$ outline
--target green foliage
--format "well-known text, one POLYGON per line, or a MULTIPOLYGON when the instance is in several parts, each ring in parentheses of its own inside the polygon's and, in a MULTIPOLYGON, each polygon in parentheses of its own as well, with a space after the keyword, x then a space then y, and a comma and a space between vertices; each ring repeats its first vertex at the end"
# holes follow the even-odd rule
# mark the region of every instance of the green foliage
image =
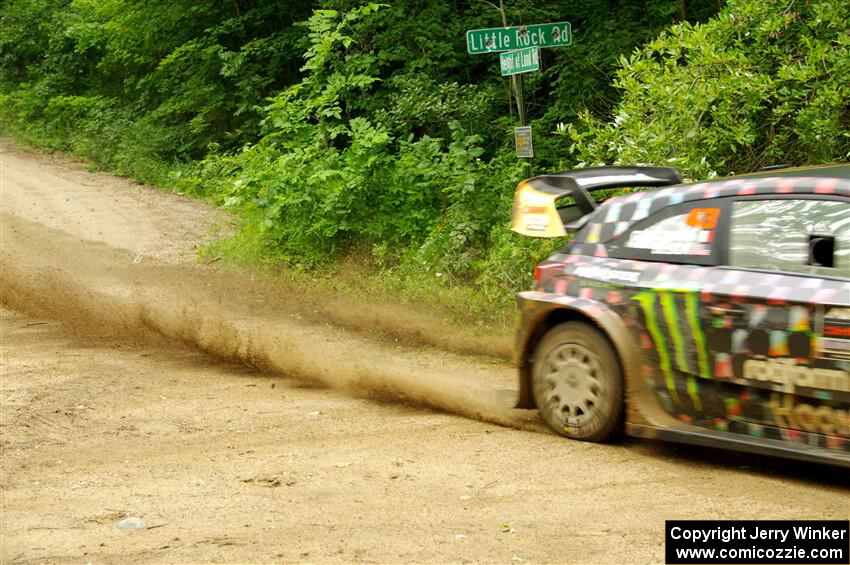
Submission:
MULTIPOLYGON (((444 284, 473 283, 498 297, 527 284, 532 265, 555 248, 556 243, 521 238, 507 231, 514 187, 523 175, 523 166, 512 154, 510 103, 502 81, 487 80, 466 85, 455 80, 476 67, 491 72, 496 59, 464 57, 463 29, 494 25, 485 5, 474 4, 466 21, 451 15, 449 5, 428 2, 421 17, 411 21, 405 11, 374 5, 358 8, 328 1, 329 9, 315 10, 308 22, 302 80, 268 99, 261 111, 261 138, 236 152, 213 151, 195 175, 180 174, 179 186, 213 196, 219 203, 244 212, 252 244, 266 246, 266 253, 296 264, 314 264, 357 250, 379 266, 412 277, 421 272, 430 273, 444 284)), ((558 19, 556 13, 524 4, 523 18, 558 19)), ((642 19, 621 40, 634 44, 642 19)))
POLYGON ((287 1, 218 3, 213 1, 157 0, 142 3, 123 0, 20 0, 4 2, 0 17, 0 90, 6 98, 0 114, 6 127, 35 142, 51 147, 78 151, 103 166, 159 182, 166 180, 158 172, 175 162, 203 158, 211 141, 225 147, 236 147, 257 137, 259 130, 258 106, 267 95, 298 79, 303 29, 294 24, 309 15, 312 3, 287 1), (76 123, 72 141, 65 126, 76 123), (87 113, 82 107, 89 102, 96 111, 87 113), (56 112, 68 111, 61 120, 56 112))
POLYGON ((569 128, 574 148, 582 163, 648 163, 676 165, 695 179, 718 173, 744 172, 775 163, 798 164, 847 159, 850 154, 850 62, 850 37, 847 32, 850 4, 825 0, 806 2, 732 0, 719 16, 704 24, 692 25, 687 23, 677 24, 631 56, 622 58, 615 85, 624 92, 615 112, 615 120, 606 123, 584 112, 581 125, 569 128))
POLYGON ((467 84, 463 85, 456 82, 438 82, 428 76, 424 76, 420 73, 405 74, 400 72, 386 81, 390 91, 387 107, 375 109, 375 118, 400 134, 411 133, 418 135, 433 135, 445 137, 450 135, 449 124, 459 122, 466 130, 486 132, 493 120, 492 116, 495 94, 490 85, 467 84))
POLYGON ((362 116, 351 116, 346 101, 371 88, 378 80, 368 73, 375 61, 374 53, 357 48, 349 32, 352 23, 380 8, 373 4, 343 15, 333 10, 316 11, 308 22, 309 39, 303 80, 273 97, 263 109, 263 136, 260 141, 232 155, 208 157, 196 178, 181 178, 184 187, 213 187, 212 195, 224 205, 247 211, 249 230, 264 232, 266 244, 277 253, 294 262, 315 262, 354 248, 367 249, 380 264, 394 265, 410 253, 411 242, 422 246, 416 254, 429 266, 448 256, 456 261, 470 248, 486 239, 494 209, 487 193, 478 186, 491 167, 481 159, 480 136, 467 134, 458 121, 448 123, 450 139, 396 135, 379 123, 362 116))
MULTIPOLYGON (((498 76, 498 56, 466 54, 464 31, 501 25, 501 16, 490 2, 399 0, 384 5, 353 0, 239 0, 225 3, 208 0, 4 0, 0 12, 0 116, 4 130, 44 146, 77 152, 112 170, 212 200, 245 216, 245 228, 230 248, 259 258, 313 268, 355 254, 398 279, 427 288, 473 284, 489 302, 504 304, 514 290, 527 285, 533 265, 561 243, 520 237, 507 230, 514 188, 527 171, 513 153, 512 131, 518 120, 509 81, 498 76)), ((721 0, 631 0, 587 2, 508 0, 509 25, 568 20, 573 24, 574 46, 541 50, 542 71, 523 75, 527 114, 535 129, 534 173, 599 163, 673 163, 694 178, 777 163, 819 162, 848 157, 850 59, 847 2, 733 0, 721 12, 721 0)))

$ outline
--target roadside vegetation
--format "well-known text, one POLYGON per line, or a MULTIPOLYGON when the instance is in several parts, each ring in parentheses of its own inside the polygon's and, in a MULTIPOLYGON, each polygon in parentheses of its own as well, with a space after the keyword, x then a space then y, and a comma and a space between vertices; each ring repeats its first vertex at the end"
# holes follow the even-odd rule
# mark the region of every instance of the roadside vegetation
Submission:
MULTIPOLYGON (((205 251, 209 255, 286 269, 307 281, 357 267, 369 287, 423 301, 451 303, 481 319, 505 319, 515 291, 527 286, 534 263, 560 243, 522 238, 508 230, 513 191, 527 170, 514 155, 512 132, 518 121, 509 81, 499 76, 498 56, 466 54, 464 31, 501 25, 501 15, 490 2, 429 2, 406 0, 380 4, 332 0, 313 1, 63 0, 3 0, 0 4, 0 115, 3 132, 40 147, 77 153, 101 167, 175 191, 207 199, 245 218, 240 234, 205 251)), ((677 166, 693 180, 765 166, 847 160, 850 153, 850 3, 827 0, 777 0, 519 1, 506 2, 509 25, 572 21, 574 45, 541 50, 541 71, 524 75, 525 100, 535 136, 534 174, 581 166, 642 163, 677 166)))

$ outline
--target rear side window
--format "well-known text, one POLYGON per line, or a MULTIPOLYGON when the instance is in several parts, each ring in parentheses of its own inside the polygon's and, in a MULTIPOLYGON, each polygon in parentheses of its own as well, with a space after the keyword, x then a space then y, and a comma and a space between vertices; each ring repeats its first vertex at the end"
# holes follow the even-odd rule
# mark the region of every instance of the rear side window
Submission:
POLYGON ((830 276, 850 277, 850 202, 823 200, 778 199, 774 200, 749 200, 733 202, 731 208, 729 247, 729 264, 738 267, 830 276))
POLYGON ((639 222, 624 234, 618 237, 608 245, 610 256, 624 259, 705 265, 716 264, 718 242, 716 236, 724 231, 725 214, 724 209, 725 203, 717 201, 699 201, 666 208, 639 222))
POLYGON ((629 249, 641 249, 657 255, 711 256, 711 248, 720 213, 719 208, 694 208, 686 213, 675 215, 661 220, 642 229, 635 229, 630 232, 624 246, 629 249))

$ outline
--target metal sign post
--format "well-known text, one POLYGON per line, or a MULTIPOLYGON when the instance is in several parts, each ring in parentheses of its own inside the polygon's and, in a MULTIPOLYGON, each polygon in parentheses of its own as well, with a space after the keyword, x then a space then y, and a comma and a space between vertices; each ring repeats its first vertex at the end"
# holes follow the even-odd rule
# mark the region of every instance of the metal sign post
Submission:
MULTIPOLYGON (((517 103, 520 127, 515 128, 515 144, 517 157, 528 159, 533 158, 532 130, 526 121, 522 87, 522 73, 537 71, 540 67, 540 48, 567 46, 572 44, 572 31, 570 22, 562 22, 509 27, 504 6, 504 0, 500 0, 499 7, 504 27, 466 31, 467 52, 471 54, 491 53, 500 52, 500 75, 510 77, 517 103)), ((531 176, 530 161, 527 161, 527 175, 531 176)))

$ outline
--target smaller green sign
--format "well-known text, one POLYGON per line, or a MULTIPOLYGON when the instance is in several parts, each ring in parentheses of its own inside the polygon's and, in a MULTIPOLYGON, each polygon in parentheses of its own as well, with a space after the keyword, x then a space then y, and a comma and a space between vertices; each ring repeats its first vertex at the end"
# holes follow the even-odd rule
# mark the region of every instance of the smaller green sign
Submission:
POLYGON ((539 47, 530 47, 522 49, 500 53, 501 76, 506 76, 539 70, 539 47))
POLYGON ((532 130, 531 126, 515 127, 515 138, 516 156, 524 158, 533 158, 532 130))

